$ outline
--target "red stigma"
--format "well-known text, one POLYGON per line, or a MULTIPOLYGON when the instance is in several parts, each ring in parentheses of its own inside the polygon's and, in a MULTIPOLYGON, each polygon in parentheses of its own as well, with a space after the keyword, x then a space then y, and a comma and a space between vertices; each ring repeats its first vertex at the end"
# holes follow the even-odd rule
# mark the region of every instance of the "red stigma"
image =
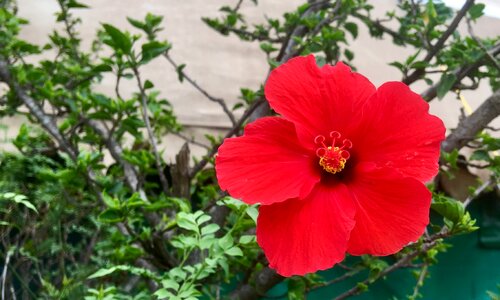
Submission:
POLYGON ((342 145, 336 145, 336 141, 341 137, 340 133, 336 131, 332 131, 329 135, 332 140, 331 144, 328 147, 325 143, 326 138, 322 135, 315 136, 314 142, 319 146, 316 151, 316 155, 320 158, 319 163, 323 168, 327 172, 334 174, 338 173, 344 169, 346 163, 350 156, 350 153, 346 150, 352 148, 352 142, 347 139, 342 140, 342 145))

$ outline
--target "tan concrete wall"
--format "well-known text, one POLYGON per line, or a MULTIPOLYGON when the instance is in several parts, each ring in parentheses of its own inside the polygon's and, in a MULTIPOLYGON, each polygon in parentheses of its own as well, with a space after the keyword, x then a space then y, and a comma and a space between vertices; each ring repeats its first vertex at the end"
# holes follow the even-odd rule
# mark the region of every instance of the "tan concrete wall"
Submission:
MULTIPOLYGON (((185 71, 209 92, 226 100, 231 107, 236 102, 240 87, 257 88, 265 78, 268 68, 264 54, 260 51, 258 43, 242 43, 234 36, 224 37, 207 27, 200 19, 204 16, 215 16, 219 14, 218 9, 223 5, 234 5, 235 1, 223 0, 183 0, 142 1, 134 0, 89 0, 83 2, 88 4, 93 8, 88 10, 79 10, 77 14, 83 21, 79 31, 84 41, 84 48, 88 50, 92 39, 100 23, 111 23, 120 28, 133 30, 126 20, 127 15, 140 20, 148 12, 164 16, 164 31, 160 35, 174 44, 171 56, 179 63, 187 63, 185 71)), ((186 83, 179 83, 175 71, 162 57, 141 70, 144 76, 152 80, 173 105, 180 122, 188 126, 188 135, 201 136, 205 129, 197 129, 198 126, 224 127, 229 125, 219 106, 209 101, 186 83)), ((356 56, 354 62, 358 70, 378 85, 386 81, 402 79, 398 71, 387 63, 407 57, 414 50, 395 46, 386 40, 377 40, 370 38, 364 26, 360 26, 359 38, 351 43, 356 56)), ((24 29, 21 36, 37 44, 42 44, 48 41, 48 33, 56 27, 54 13, 59 9, 55 0, 19 0, 19 14, 30 20, 31 24, 24 29)), ((283 12, 292 10, 303 1, 299 0, 259 0, 259 6, 255 6, 251 1, 244 1, 241 12, 245 14, 250 24, 263 20, 265 15, 278 18, 283 12)), ((449 128, 454 127, 458 119, 461 105, 449 94, 446 100, 432 102, 432 112, 441 117, 449 128)), ((486 17, 475 24, 475 32, 482 36, 494 36, 500 34, 500 20, 486 17)), ((478 91, 465 91, 464 95, 474 109, 492 93, 484 84, 478 91)), ((375 11, 374 15, 383 16, 383 12, 395 8, 396 0, 373 0, 375 11)), ((167 156, 171 157, 178 149, 183 141, 174 137, 165 143, 167 156)), ((9 125, 8 136, 14 136, 21 121, 21 119, 3 119, 0 123, 9 125)), ((110 75, 103 82, 99 90, 112 94, 114 87, 114 80, 110 75)), ((124 95, 136 91, 134 83, 125 81, 120 87, 124 95)), ((425 84, 417 84, 412 87, 417 93, 425 89, 425 84)), ((194 147, 195 155, 204 153, 202 148, 194 147)), ((7 147, 6 143, 0 143, 0 148, 7 147)), ((4 136, 0 128, 0 140, 4 136)))

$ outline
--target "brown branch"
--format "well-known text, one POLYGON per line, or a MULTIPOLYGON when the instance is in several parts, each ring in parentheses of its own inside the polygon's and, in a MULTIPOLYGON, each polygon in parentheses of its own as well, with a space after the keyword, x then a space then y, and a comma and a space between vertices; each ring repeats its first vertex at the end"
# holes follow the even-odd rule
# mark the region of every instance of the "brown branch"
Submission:
MULTIPOLYGON (((311 32, 307 34, 308 36, 313 37, 317 35, 323 28, 324 27, 345 16, 345 14, 339 15, 336 13, 340 10, 342 2, 343 1, 337 0, 335 5, 333 8, 329 13, 328 17, 325 18, 319 22, 311 32)), ((303 46, 297 49, 296 49, 291 53, 285 56, 283 59, 289 59, 286 57, 294 57, 300 54, 305 48, 305 46, 303 46)))
POLYGON ((170 56, 166 51, 163 56, 167 59, 170 64, 179 72, 181 73, 182 77, 188 81, 191 85, 208 99, 213 102, 218 103, 222 108, 224 112, 230 120, 233 127, 237 123, 234 115, 228 107, 224 99, 218 98, 211 95, 204 89, 198 85, 196 81, 186 74, 184 70, 179 70, 179 66, 170 56))
POLYGON ((468 197, 467 197, 463 203, 464 208, 467 208, 472 202, 473 201, 478 198, 478 196, 482 194, 484 191, 497 184, 498 184, 495 180, 491 179, 484 183, 474 191, 474 193, 468 197))
POLYGON ((284 280, 284 277, 278 274, 272 269, 267 266, 255 275, 255 285, 245 284, 241 286, 230 294, 230 299, 247 300, 251 300, 256 299, 260 296, 264 296, 267 291, 277 284, 284 280))
POLYGON ((139 181, 137 175, 136 169, 129 163, 122 158, 123 150, 120 144, 112 137, 110 133, 102 124, 95 120, 84 118, 84 122, 90 127, 102 138, 114 160, 123 168, 126 182, 129 187, 134 191, 138 191, 139 187, 139 181))
POLYGON ((468 29, 469 34, 471 37, 479 46, 485 53, 487 57, 496 68, 499 72, 500 70, 500 65, 498 61, 493 55, 488 52, 488 50, 478 37, 475 34, 472 26, 471 21, 468 17, 467 19, 467 23, 468 29))
MULTIPOLYGON (((302 37, 306 34, 308 30, 305 25, 298 25, 288 34, 278 55, 275 59, 281 63, 284 63, 297 54, 294 48, 297 44, 295 37, 302 37)), ((331 5, 329 1, 319 1, 315 2, 312 2, 307 10, 302 14, 301 19, 305 18, 331 5)), ((337 4, 342 1, 337 0, 337 4)))
POLYGON ((137 66, 133 63, 132 69, 136 78, 136 79, 140 94, 143 117, 150 142, 152 146, 153 153, 155 157, 155 162, 157 171, 164 194, 167 195, 169 194, 169 185, 163 170, 162 161, 159 153, 158 148, 154 134, 151 125, 149 118, 148 112, 147 97, 144 87, 142 83, 139 71, 137 66))
POLYGON ((497 90, 496 92, 480 105, 476 111, 466 118, 462 119, 455 130, 450 134, 442 144, 442 150, 446 152, 450 152, 455 149, 460 149, 466 145, 470 141, 494 119, 500 114, 500 90, 497 90))
MULTIPOLYGON (((451 74, 455 75, 457 84, 463 79, 483 65, 485 56, 490 56, 495 57, 500 54, 500 42, 484 53, 473 63, 464 65, 454 70, 451 74)), ((430 87, 428 89, 421 93, 421 95, 425 100, 429 102, 433 100, 437 95, 437 90, 441 82, 437 82, 437 83, 430 87)))
POLYGON ((0 80, 9 85, 17 97, 19 99, 27 106, 31 113, 48 133, 54 138, 62 149, 69 155, 72 160, 76 160, 77 156, 77 152, 69 142, 62 135, 53 119, 44 113, 43 108, 32 97, 27 94, 11 76, 8 62, 2 57, 0 57, 0 80))
POLYGON ((243 2, 243 0, 238 0, 238 1, 237 3, 233 9, 233 11, 238 11, 240 9, 243 2))
POLYGON ((423 245, 407 254, 406 254, 397 261, 377 274, 376 276, 367 279, 363 281, 359 284, 338 296, 333 300, 342 300, 352 296, 357 295, 363 292, 363 288, 381 278, 382 278, 396 270, 404 267, 420 254, 426 252, 431 249, 439 243, 440 239, 447 237, 450 233, 446 230, 442 230, 435 234, 425 241, 423 245))
MULTIPOLYGON (((457 14, 445 31, 438 40, 435 45, 430 48, 423 60, 426 62, 430 62, 435 55, 442 49, 444 45, 447 40, 456 30, 463 17, 466 15, 467 11, 471 8, 475 1, 476 0, 467 0, 457 14)), ((408 85, 416 81, 425 75, 425 69, 417 69, 409 75, 404 78, 403 82, 408 85)))
POLYGON ((7 251, 6 259, 5 260, 3 269, 2 273, 1 294, 1 300, 5 300, 5 296, 7 277, 7 271, 9 267, 10 260, 13 253, 13 251, 7 251))
POLYGON ((352 269, 346 272, 342 275, 331 280, 324 282, 317 284, 319 285, 314 286, 311 288, 307 289, 307 293, 308 292, 328 286, 342 281, 352 277, 357 274, 364 269, 362 268, 350 268, 352 269))

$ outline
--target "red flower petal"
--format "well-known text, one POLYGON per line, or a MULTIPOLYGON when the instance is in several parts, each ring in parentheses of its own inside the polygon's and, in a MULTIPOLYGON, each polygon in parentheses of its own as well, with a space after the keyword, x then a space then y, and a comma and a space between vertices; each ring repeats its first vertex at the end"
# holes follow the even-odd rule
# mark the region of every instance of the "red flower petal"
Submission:
POLYGON ((344 259, 349 233, 354 225, 353 219, 355 210, 350 193, 342 183, 329 187, 318 184, 306 199, 292 199, 282 203, 262 206, 259 209, 259 216, 257 222, 257 241, 264 251, 271 267, 283 276, 302 275, 320 270, 327 269, 344 259))
POLYGON ((348 135, 347 129, 351 127, 351 123, 357 121, 356 115, 360 115, 360 106, 375 92, 375 88, 371 82, 363 76, 357 73, 352 73, 349 67, 340 62, 334 66, 328 65, 318 68, 313 55, 305 57, 296 57, 272 71, 266 83, 265 94, 272 108, 286 118, 295 124, 300 138, 303 142, 312 144, 315 136, 320 134, 327 136, 330 131, 335 130, 348 135))
POLYGON ((295 128, 292 123, 284 119, 276 117, 267 117, 258 120, 246 126, 244 135, 241 137, 226 139, 218 151, 218 155, 216 159, 216 172, 221 189, 228 191, 232 197, 238 198, 250 204, 258 203, 269 204, 286 200, 291 198, 307 196, 313 187, 319 180, 319 175, 313 166, 310 153, 301 146, 297 140, 295 128))
POLYGON ((429 106, 419 95, 412 92, 405 84, 398 82, 390 82, 382 85, 373 96, 365 104, 363 108, 362 122, 357 134, 350 137, 352 141, 359 160, 376 162, 380 166, 385 166, 396 169, 404 175, 415 178, 424 182, 435 176, 438 171, 438 164, 440 145, 445 136, 445 127, 440 119, 428 113, 429 106))
POLYGON ((357 208, 355 218, 356 224, 350 236, 347 252, 353 255, 369 254, 382 256, 396 253, 409 243, 417 240, 423 233, 429 221, 429 212, 431 200, 431 194, 422 182, 412 178, 405 178, 396 171, 386 168, 375 168, 373 164, 359 164, 355 170, 357 178, 347 186, 354 196, 357 208))

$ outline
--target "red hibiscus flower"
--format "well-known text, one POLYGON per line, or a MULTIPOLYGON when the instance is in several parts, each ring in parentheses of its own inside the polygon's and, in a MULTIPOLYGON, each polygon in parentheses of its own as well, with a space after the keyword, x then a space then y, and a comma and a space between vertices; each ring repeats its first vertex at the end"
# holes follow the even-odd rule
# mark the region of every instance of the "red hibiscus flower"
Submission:
POLYGON ((265 117, 247 125, 243 136, 224 140, 216 159, 216 171, 220 186, 232 196, 250 204, 260 203, 257 225, 257 241, 264 251, 271 267, 283 276, 300 275, 326 269, 343 260, 346 252, 352 255, 368 254, 381 256, 396 253, 409 243, 417 240, 423 233, 428 222, 431 194, 423 183, 437 174, 440 143, 444 138, 445 129, 440 119, 428 113, 429 106, 419 95, 412 92, 404 83, 388 82, 376 89, 368 79, 341 63, 334 66, 326 65, 319 69, 313 55, 293 59, 273 71, 266 84, 265 93, 271 107, 282 117, 265 117))

